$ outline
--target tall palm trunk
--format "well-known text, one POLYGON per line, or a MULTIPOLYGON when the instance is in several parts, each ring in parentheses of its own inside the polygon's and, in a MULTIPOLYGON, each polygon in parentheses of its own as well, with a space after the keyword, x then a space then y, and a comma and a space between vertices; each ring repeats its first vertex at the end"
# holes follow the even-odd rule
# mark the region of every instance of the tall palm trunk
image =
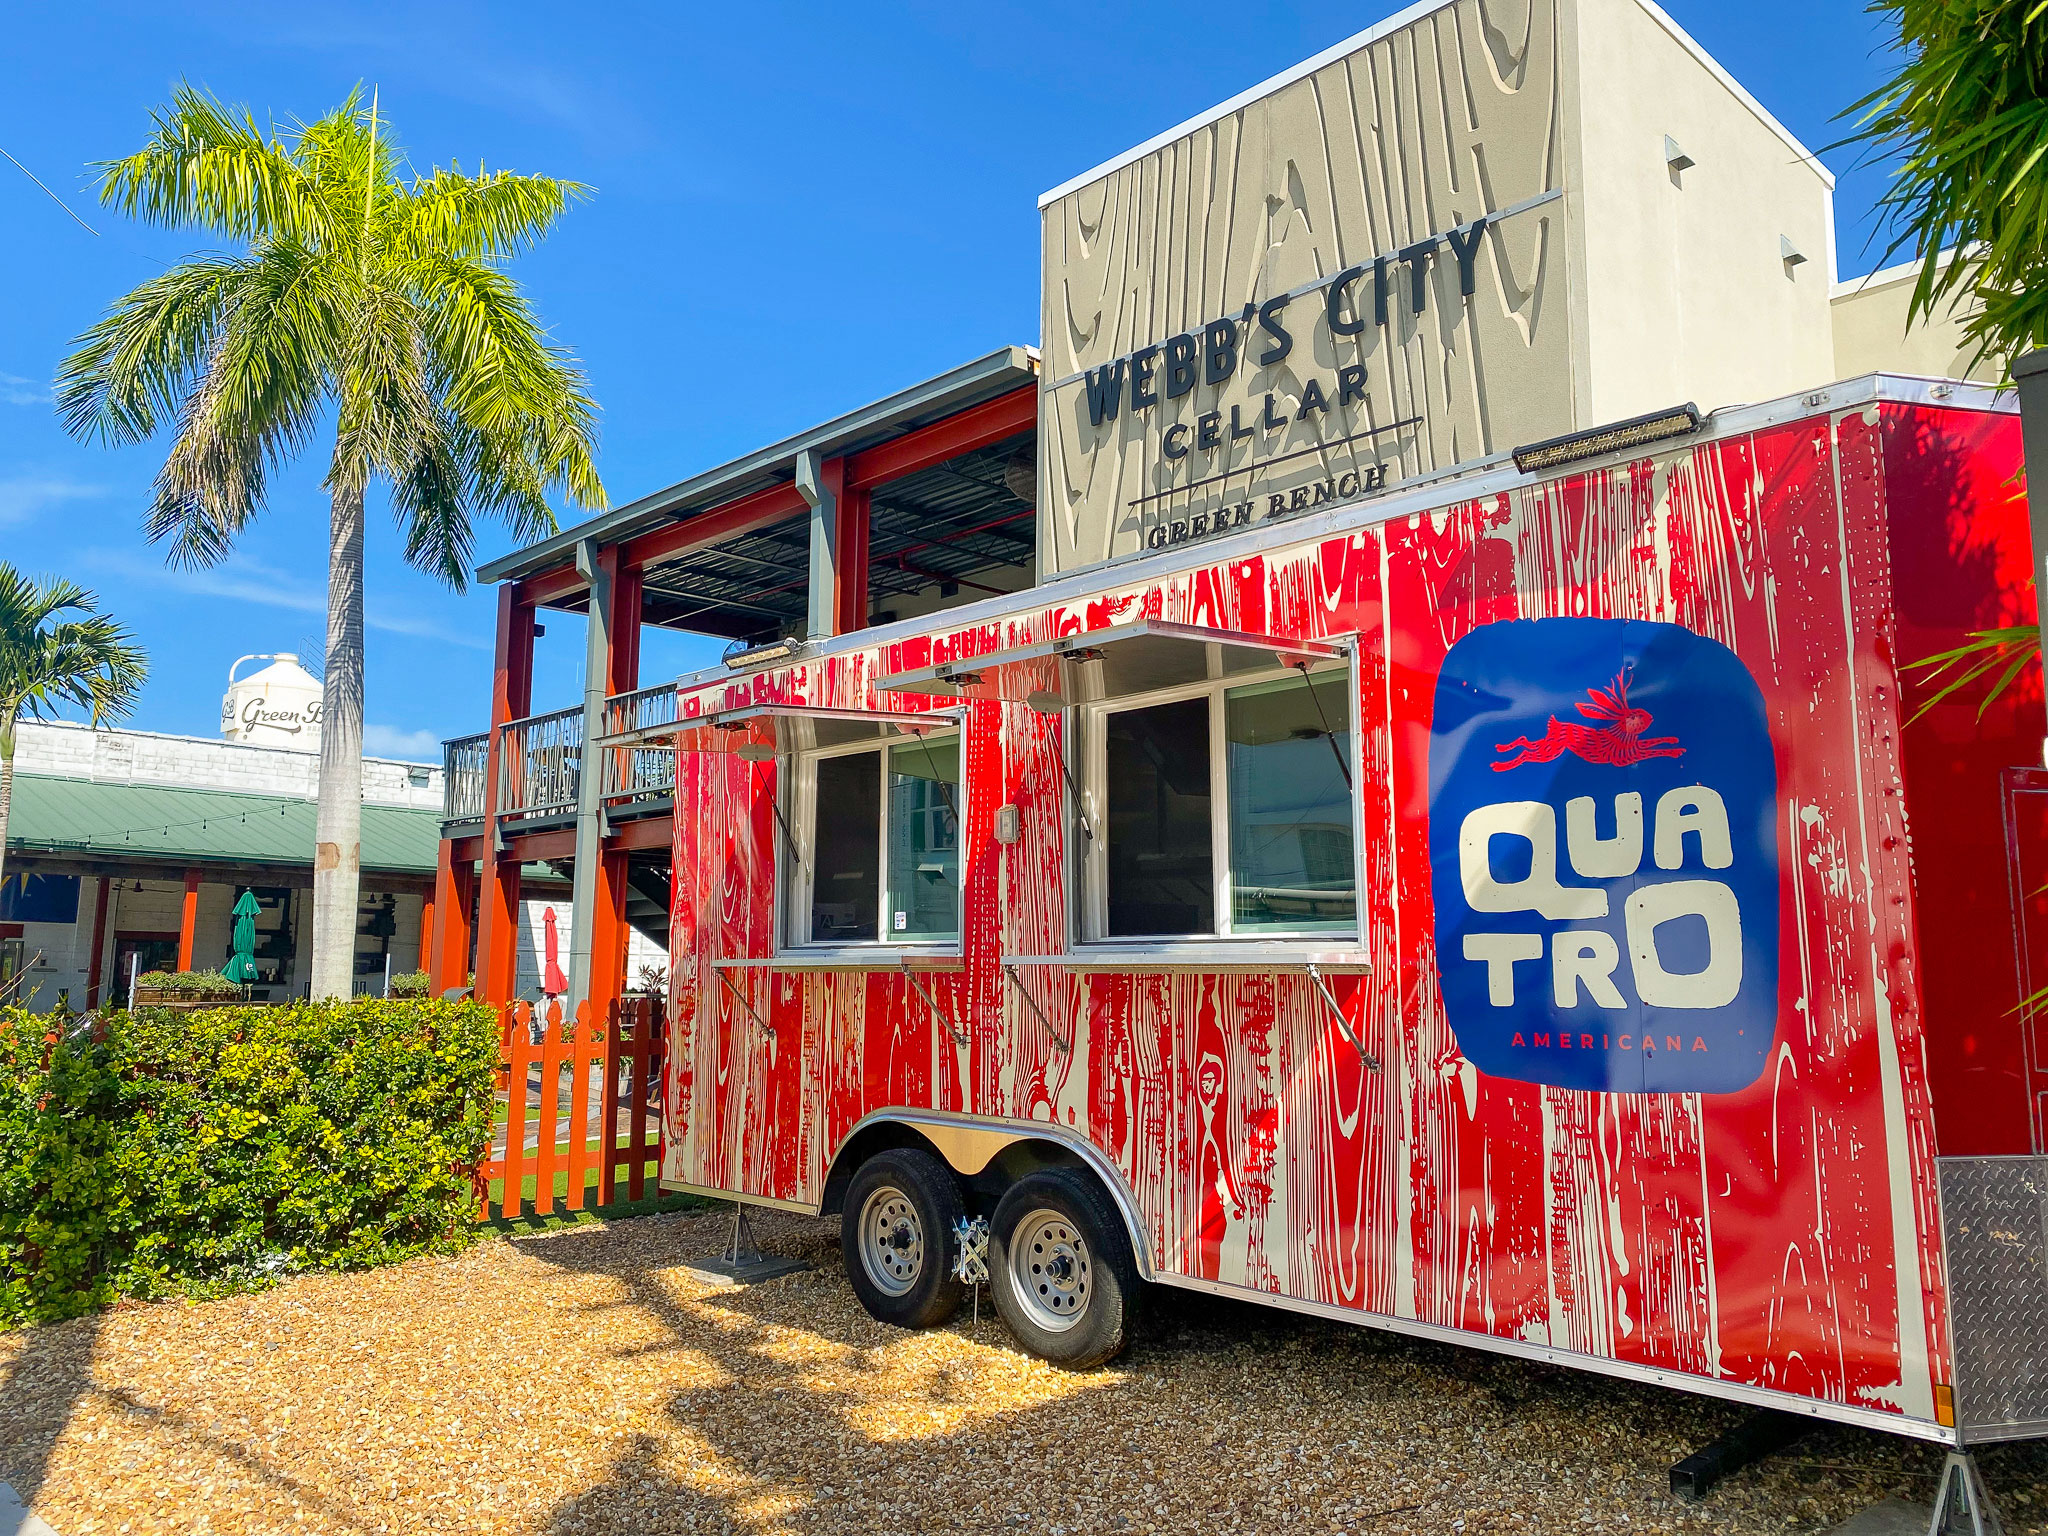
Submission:
POLYGON ((313 997, 346 997, 353 992, 355 973, 355 943, 359 908, 364 686, 363 489, 340 484, 332 491, 325 666, 324 671, 310 990, 313 997))
POLYGON ((4 720, 0 720, 0 881, 4 881, 7 834, 10 813, 15 764, 17 708, 9 704, 4 720))

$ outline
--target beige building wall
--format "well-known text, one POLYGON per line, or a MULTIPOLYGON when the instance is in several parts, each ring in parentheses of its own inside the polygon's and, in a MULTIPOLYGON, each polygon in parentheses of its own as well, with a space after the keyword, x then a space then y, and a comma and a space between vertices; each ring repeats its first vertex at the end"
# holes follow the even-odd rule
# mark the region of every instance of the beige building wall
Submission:
MULTIPOLYGON (((1388 321, 1349 338, 1330 334, 1321 291, 1294 297, 1284 313, 1295 351, 1271 367, 1242 366, 1228 382, 1095 424, 1079 374, 1356 265, 1562 188, 1565 164, 1561 34, 1557 0, 1451 0, 1404 13, 1363 44, 1271 89, 1264 87, 1129 161, 1051 196, 1042 208, 1041 566, 1047 574, 1138 551, 1150 526, 1226 502, 1386 464, 1391 479, 1411 478, 1570 429, 1572 353, 1566 304, 1563 198, 1506 216, 1483 233, 1473 259, 1475 293, 1464 296, 1457 262, 1440 246, 1427 267, 1424 305, 1413 305, 1408 268, 1395 264, 1388 321), (1269 393, 1286 426, 1177 463, 1159 451, 1163 430, 1211 411, 1258 417, 1269 393), (1330 393, 1339 367, 1366 367, 1365 398, 1298 420, 1311 378, 1330 393), (1174 488, 1236 469, 1235 479, 1180 497, 1174 488), (1366 440, 1356 433, 1419 417, 1416 424, 1366 440), (1246 469, 1291 454, 1284 468, 1246 469)), ((1371 279, 1354 288, 1371 311, 1371 279)))
POLYGON ((1903 335, 1908 281, 1887 276, 1845 290, 1835 287, 1832 175, 1651 0, 1448 0, 1416 6, 1042 199, 1043 370, 1040 397, 1040 577, 1320 506, 1501 454, 1515 446, 1692 401, 1704 410, 1793 395, 1869 370, 1961 375, 1964 358, 1954 320, 1903 335), (1244 357, 1230 378, 1168 398, 1160 353, 1157 403, 1097 420, 1084 375, 1283 295, 1293 352, 1268 366, 1252 362, 1265 338, 1244 325, 1244 357), (1371 273, 1351 284, 1345 314, 1370 320, 1359 335, 1335 334, 1320 283, 1379 258, 1391 260, 1388 314, 1378 319, 1371 273), (1451 249, 1435 245, 1417 304, 1402 251, 1484 217, 1468 295, 1451 249), (1218 416, 1260 428, 1204 443, 1194 435, 1218 416), (1335 400, 1339 371, 1364 367, 1363 394, 1335 400))
POLYGON ((1583 254, 1575 295, 1585 304, 1586 367, 1581 426, 1614 421, 1692 399, 1704 410, 1807 390, 1836 377, 1830 304, 1833 269, 1832 175, 1648 0, 1571 0, 1575 13, 1573 236, 1583 254), (1666 137, 1695 162, 1679 171, 1667 161, 1666 137), (1788 239, 1804 261, 1785 261, 1780 239, 1788 239))
POLYGON ((1836 377, 1848 378, 1877 371, 1998 383, 2004 370, 1996 360, 1972 362, 1976 347, 1963 336, 1963 325, 1977 306, 1969 296, 1961 297, 1940 316, 1907 329, 1908 309, 1920 267, 1914 263, 1885 269, 1861 279, 1837 285, 1832 306, 1836 377))

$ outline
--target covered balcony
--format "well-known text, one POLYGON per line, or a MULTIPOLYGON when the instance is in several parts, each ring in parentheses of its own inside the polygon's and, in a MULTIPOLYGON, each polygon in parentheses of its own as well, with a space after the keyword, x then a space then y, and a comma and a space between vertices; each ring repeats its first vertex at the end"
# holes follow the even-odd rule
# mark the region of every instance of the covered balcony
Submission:
POLYGON ((628 926, 666 945, 675 762, 676 687, 671 681, 642 687, 639 669, 643 625, 724 638, 732 655, 772 642, 824 638, 1022 589, 1036 581, 1036 355, 1011 347, 584 523, 479 570, 499 591, 491 730, 444 742, 445 793, 433 965, 436 988, 461 987, 472 972, 480 998, 510 999, 509 940, 522 863, 544 863, 573 877, 569 1001, 619 996, 628 926), (538 613, 549 610, 586 616, 585 695, 546 712, 533 712, 533 655, 538 613))

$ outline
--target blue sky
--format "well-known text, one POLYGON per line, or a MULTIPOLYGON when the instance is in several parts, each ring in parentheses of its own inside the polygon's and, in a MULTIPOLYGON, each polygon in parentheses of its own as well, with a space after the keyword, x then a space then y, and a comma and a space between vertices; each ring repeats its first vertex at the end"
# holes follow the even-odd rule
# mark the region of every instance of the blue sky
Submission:
MULTIPOLYGON (((183 77, 279 119, 325 112, 357 81, 371 83, 416 164, 462 160, 581 179, 598 190, 518 272, 554 333, 582 357, 604 414, 601 474, 620 503, 1006 343, 1037 341, 1037 194, 1372 23, 1396 3, 1310 7, 1186 0, 1169 8, 1072 3, 641 5, 113 5, 85 3, 13 7, 10 88, 0 99, 0 143, 98 233, 86 233, 15 168, 0 161, 0 443, 0 558, 92 585, 147 644, 154 670, 135 724, 210 735, 228 665, 242 652, 318 648, 324 613, 325 511, 316 453, 274 484, 269 512, 229 562, 207 573, 169 572, 138 531, 157 446, 110 451, 68 440, 51 412, 47 382, 74 337, 114 298, 200 242, 123 223, 90 200, 85 165, 139 145, 152 107, 183 77), (737 354, 766 361, 739 374, 720 362, 737 354)), ((491 594, 456 596, 404 567, 380 502, 370 530, 368 677, 370 749, 413 755, 487 722, 491 594)), ((1665 0, 1671 13, 1810 148, 1841 135, 1831 116, 1880 80, 1885 41, 1853 0, 1665 0)), ((1875 267, 1869 213, 1884 176, 1833 150, 1842 276, 1875 267)), ((572 703, 580 674, 581 621, 557 615, 541 645, 536 707, 572 703)), ((702 662, 709 643, 649 637, 646 681, 702 662)), ((478 541, 486 559, 508 546, 491 528, 478 541)))

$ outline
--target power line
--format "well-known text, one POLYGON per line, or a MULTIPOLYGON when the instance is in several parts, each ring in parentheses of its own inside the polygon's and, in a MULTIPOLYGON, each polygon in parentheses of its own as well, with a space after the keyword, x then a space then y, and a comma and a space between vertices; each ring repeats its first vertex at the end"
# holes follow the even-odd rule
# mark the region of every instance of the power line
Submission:
POLYGON ((50 188, 9 152, 0 146, 0 154, 13 164, 65 212, 75 222, 89 234, 99 239, 99 232, 91 227, 50 188))

